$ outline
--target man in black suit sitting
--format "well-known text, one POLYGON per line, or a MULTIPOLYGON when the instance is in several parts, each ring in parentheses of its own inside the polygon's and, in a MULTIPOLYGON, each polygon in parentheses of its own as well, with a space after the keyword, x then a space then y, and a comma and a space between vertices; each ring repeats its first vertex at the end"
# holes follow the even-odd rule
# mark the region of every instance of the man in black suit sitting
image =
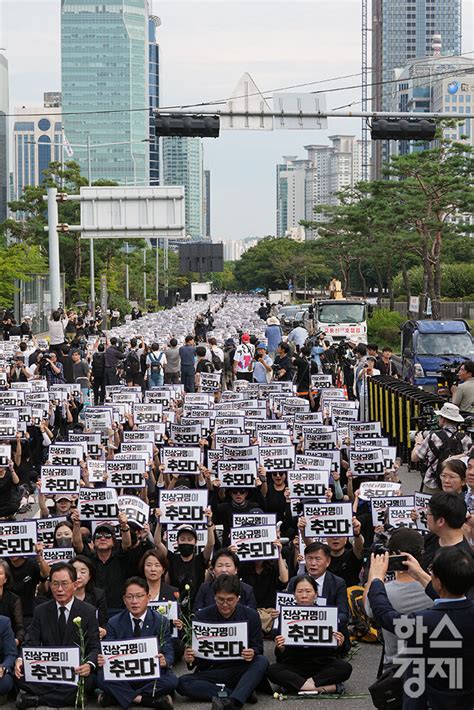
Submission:
MULTIPOLYGON (((81 620, 81 626, 85 636, 86 649, 85 660, 76 670, 77 674, 85 679, 85 691, 92 690, 94 683, 93 674, 97 666, 97 659, 100 648, 96 610, 93 606, 74 597, 77 576, 76 569, 67 563, 57 563, 51 567, 50 584, 53 599, 36 607, 23 647, 70 647, 79 646, 78 626, 72 621, 79 616, 81 620)), ((15 673, 20 691, 16 701, 16 707, 20 710, 39 706, 61 707, 75 704, 77 686, 45 682, 25 682, 23 675, 23 662, 20 657, 16 662, 15 673)))

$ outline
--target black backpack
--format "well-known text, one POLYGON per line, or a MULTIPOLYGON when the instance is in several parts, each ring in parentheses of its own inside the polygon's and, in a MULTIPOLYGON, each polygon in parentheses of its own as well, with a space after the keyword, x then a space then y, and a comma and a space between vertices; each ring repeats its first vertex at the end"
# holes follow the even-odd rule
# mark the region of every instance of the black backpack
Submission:
POLYGON ((150 362, 150 370, 151 374, 160 374, 162 370, 163 367, 161 362, 162 358, 162 354, 161 353, 156 357, 154 352, 153 352, 149 354, 150 362))
POLYGON ((220 358, 215 352, 211 350, 211 359, 214 370, 219 371, 223 368, 223 364, 220 358))
POLYGON ((136 374, 140 372, 140 363, 138 355, 135 351, 130 351, 127 356, 125 364, 125 369, 127 373, 132 374, 136 374))
POLYGON ((464 453, 464 448, 462 442, 465 435, 461 432, 457 432, 451 433, 441 429, 435 432, 436 434, 442 442, 441 448, 436 447, 432 440, 431 434, 428 441, 428 445, 434 456, 436 456, 437 463, 434 472, 435 479, 439 488, 441 488, 441 481, 440 477, 444 462, 450 457, 464 453))

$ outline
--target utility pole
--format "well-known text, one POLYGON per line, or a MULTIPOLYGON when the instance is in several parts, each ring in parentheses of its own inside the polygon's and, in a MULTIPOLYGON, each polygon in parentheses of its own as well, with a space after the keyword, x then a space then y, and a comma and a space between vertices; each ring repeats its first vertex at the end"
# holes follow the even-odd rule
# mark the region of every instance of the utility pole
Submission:
MULTIPOLYGON (((96 299, 95 288, 95 271, 94 248, 94 241, 92 237, 90 239, 90 289, 91 311, 92 318, 95 318, 95 303, 96 299)), ((90 135, 88 133, 87 138, 87 153, 88 175, 88 183, 90 187, 92 184, 92 176, 91 153, 90 135)))
POLYGON ((58 219, 57 188, 47 188, 48 234, 49 232, 49 282, 51 301, 51 310, 58 309, 61 298, 60 291, 60 267, 59 252, 58 219))
POLYGON ((155 262, 155 292, 157 307, 159 303, 159 240, 157 237, 155 243, 156 247, 155 262))

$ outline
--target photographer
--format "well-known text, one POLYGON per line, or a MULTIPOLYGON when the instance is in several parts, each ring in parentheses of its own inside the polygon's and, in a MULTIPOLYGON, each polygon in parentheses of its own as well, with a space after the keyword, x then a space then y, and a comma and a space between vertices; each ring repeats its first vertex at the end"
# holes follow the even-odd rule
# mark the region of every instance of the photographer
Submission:
POLYGON ((273 364, 274 378, 280 381, 292 381, 294 369, 289 354, 290 348, 288 344, 281 341, 277 349, 277 355, 273 364))
POLYGON ((451 389, 452 397, 452 402, 459 407, 460 410, 474 414, 474 361, 469 361, 460 366, 458 377, 461 382, 459 385, 453 385, 451 389))
POLYGON ((433 493, 441 491, 440 475, 443 462, 449 457, 463 453, 467 454, 472 444, 471 438, 466 434, 459 433, 457 425, 464 422, 464 418, 460 415, 459 408, 451 403, 445 403, 441 409, 433 413, 439 417, 439 429, 428 433, 424 438, 422 431, 416 434, 414 447, 411 454, 411 460, 414 464, 424 460, 426 467, 423 483, 423 493, 433 493))
POLYGON ((259 343, 256 348, 255 361, 253 375, 253 381, 262 384, 266 384, 271 380, 272 372, 273 372, 272 367, 273 362, 267 353, 267 347, 265 343, 259 343))
POLYGON ((50 352, 40 359, 39 370, 40 377, 45 377, 49 388, 54 384, 65 384, 63 365, 58 361, 56 352, 50 352))
POLYGON ((29 369, 25 366, 24 357, 23 355, 17 353, 14 358, 14 361, 11 366, 9 374, 9 382, 12 383, 22 382, 26 382, 31 379, 33 375, 29 369))
POLYGON ((64 316, 64 311, 61 309, 57 309, 52 312, 49 322, 49 333, 50 351, 59 352, 61 346, 65 340, 65 329, 68 323, 68 318, 64 316))

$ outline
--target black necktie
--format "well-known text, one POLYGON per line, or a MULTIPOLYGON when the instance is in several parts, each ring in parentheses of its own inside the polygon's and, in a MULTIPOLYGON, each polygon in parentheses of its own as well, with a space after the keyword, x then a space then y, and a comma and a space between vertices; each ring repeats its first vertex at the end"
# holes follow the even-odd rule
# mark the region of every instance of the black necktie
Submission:
POLYGON ((59 635, 61 644, 64 640, 66 628, 66 618, 65 614, 66 610, 66 607, 60 605, 59 610, 58 625, 59 635))
POLYGON ((133 620, 134 624, 133 637, 136 638, 141 636, 141 621, 140 619, 136 619, 134 618, 133 620))

